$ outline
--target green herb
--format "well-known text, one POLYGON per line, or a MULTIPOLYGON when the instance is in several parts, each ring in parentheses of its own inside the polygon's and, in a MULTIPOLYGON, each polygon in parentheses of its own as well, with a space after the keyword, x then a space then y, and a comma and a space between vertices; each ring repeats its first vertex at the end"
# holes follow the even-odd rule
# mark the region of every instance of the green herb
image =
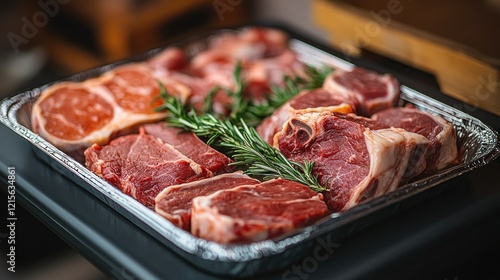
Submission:
POLYGON ((305 79, 303 79, 301 87, 303 89, 309 89, 309 90, 318 88, 322 87, 323 84, 326 77, 334 71, 334 68, 328 65, 323 65, 320 67, 316 67, 309 65, 308 65, 305 72, 305 79))
POLYGON ((203 112, 210 114, 214 113, 213 112, 213 100, 215 96, 215 94, 221 89, 217 86, 215 86, 209 93, 205 98, 204 103, 203 112))
POLYGON ((257 126, 265 118, 273 113, 274 111, 300 92, 300 88, 297 84, 297 80, 285 75, 284 80, 284 86, 280 87, 276 86, 273 87, 272 92, 268 96, 268 100, 263 103, 255 105, 256 104, 250 104, 245 112, 240 117, 250 126, 257 126))
POLYGON ((229 108, 230 112, 228 116, 230 120, 237 120, 241 118, 245 113, 250 105, 250 101, 244 97, 244 91, 247 85, 244 82, 241 74, 243 69, 241 62, 238 61, 233 72, 233 80, 235 87, 234 89, 224 88, 217 86, 214 87, 205 98, 204 102, 204 106, 203 113, 213 113, 213 99, 215 95, 218 91, 223 90, 232 100, 231 107, 229 108))
MULTIPOLYGON (((242 72, 242 66, 238 61, 233 72, 233 78, 235 86, 235 90, 225 89, 226 94, 231 97, 233 101, 229 117, 230 120, 237 121, 242 118, 248 126, 254 127, 261 123, 263 119, 272 114, 277 109, 289 100, 298 94, 301 90, 309 90, 321 87, 326 77, 335 70, 331 66, 325 65, 318 68, 308 65, 303 76, 300 75, 284 76, 284 86, 273 86, 272 90, 267 96, 267 100, 257 104, 245 98, 243 93, 246 87, 241 76, 242 72)), ((207 109, 212 107, 212 103, 213 95, 218 88, 211 91, 211 92, 205 100, 205 112, 212 112, 207 109)))
POLYGON ((245 99, 243 94, 246 87, 243 81, 242 74, 242 65, 240 61, 238 61, 235 67, 233 74, 233 78, 235 86, 235 89, 233 90, 226 89, 226 94, 232 98, 232 104, 230 113, 229 118, 233 120, 237 120, 242 113, 245 112, 249 104, 249 100, 245 99))
POLYGON ((301 183, 308 186, 313 190, 317 192, 321 192, 327 190, 319 184, 317 177, 312 174, 314 163, 310 162, 300 163, 288 160, 280 151, 270 146, 261 138, 253 127, 249 127, 243 120, 240 120, 239 125, 234 124, 230 119, 221 119, 209 114, 205 114, 197 115, 193 109, 187 111, 184 105, 179 99, 168 95, 163 86, 160 84, 161 96, 165 102, 160 109, 169 111, 167 122, 172 126, 181 128, 185 130, 191 131, 201 137, 208 138, 208 144, 215 144, 226 149, 228 153, 234 160, 233 164, 243 166, 246 170, 246 174, 257 176, 263 176, 265 180, 279 177, 301 183))

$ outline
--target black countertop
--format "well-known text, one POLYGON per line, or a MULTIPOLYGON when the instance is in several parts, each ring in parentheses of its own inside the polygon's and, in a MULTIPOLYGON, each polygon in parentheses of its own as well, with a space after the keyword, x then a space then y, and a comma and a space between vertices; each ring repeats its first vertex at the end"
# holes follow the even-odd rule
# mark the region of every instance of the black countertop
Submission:
MULTIPOLYGON (((441 192, 428 195, 419 203, 338 241, 336 246, 325 255, 311 255, 285 269, 258 277, 262 279, 500 279, 500 159, 447 182, 441 192)), ((173 252, 72 181, 61 175, 34 155, 29 143, 0 123, 0 184, 5 192, 8 167, 16 167, 16 202, 34 215, 106 274, 117 279, 220 279, 215 275, 207 274, 180 258, 173 252)), ((436 99, 463 110, 487 123, 496 130, 500 130, 500 118, 441 94, 430 76, 407 68, 397 63, 368 55, 361 61, 355 61, 363 66, 383 72, 395 73, 402 83, 421 91, 436 99)), ((7 201, 0 201, 1 209, 7 209, 7 201)))

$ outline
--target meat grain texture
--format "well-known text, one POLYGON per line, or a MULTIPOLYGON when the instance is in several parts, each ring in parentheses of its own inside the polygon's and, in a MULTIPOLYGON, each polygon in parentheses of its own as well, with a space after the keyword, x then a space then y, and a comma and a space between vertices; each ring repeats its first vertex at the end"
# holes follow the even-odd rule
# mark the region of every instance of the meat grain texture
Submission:
POLYGON ((294 182, 282 179, 276 179, 250 186, 246 185, 227 190, 221 190, 207 196, 198 197, 193 199, 192 209, 191 230, 192 234, 201 238, 225 244, 254 242, 273 238, 311 224, 328 215, 329 211, 323 200, 323 195, 312 191, 307 186, 294 182))
POLYGON ((410 162, 423 162, 423 155, 418 151, 427 149, 429 141, 423 136, 400 129, 391 128, 371 129, 367 126, 378 127, 369 120, 363 121, 361 117, 348 117, 329 112, 301 114, 294 116, 285 123, 283 130, 276 135, 276 146, 287 158, 299 162, 310 161, 315 163, 313 173, 318 176, 319 182, 329 188, 325 193, 325 200, 332 211, 343 211, 369 199, 380 196, 397 188, 405 176, 421 172, 422 168, 409 165, 410 162), (359 123, 368 123, 365 126, 359 123))
POLYGON ((164 189, 169 186, 199 180, 213 176, 212 172, 185 156, 170 145, 164 143, 156 137, 146 134, 142 129, 140 134, 133 134, 120 137, 112 141, 109 145, 103 146, 95 144, 85 151, 86 165, 89 169, 126 194, 136 199, 147 207, 153 208, 156 196, 164 189))
POLYGON ((155 197, 155 211, 170 221, 175 225, 188 231, 190 231, 191 225, 191 212, 192 200, 196 197, 209 195, 219 190, 229 189, 244 185, 251 185, 261 183, 257 180, 251 178, 241 172, 228 173, 219 175, 209 178, 193 182, 170 186, 166 188, 155 197))

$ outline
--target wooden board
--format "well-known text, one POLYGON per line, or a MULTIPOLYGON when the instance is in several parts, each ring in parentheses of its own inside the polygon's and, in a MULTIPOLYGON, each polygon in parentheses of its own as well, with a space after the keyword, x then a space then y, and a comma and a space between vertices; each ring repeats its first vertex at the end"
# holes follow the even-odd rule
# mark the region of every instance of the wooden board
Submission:
POLYGON ((435 75, 442 92, 472 105, 494 113, 500 116, 500 62, 490 53, 486 54, 461 42, 457 42, 445 37, 441 34, 433 34, 427 31, 397 21, 405 12, 409 14, 410 6, 413 2, 389 0, 384 1, 385 6, 380 9, 367 10, 341 1, 321 0, 313 0, 313 11, 316 24, 329 33, 331 44, 340 50, 350 55, 359 55, 362 48, 407 64, 435 75))

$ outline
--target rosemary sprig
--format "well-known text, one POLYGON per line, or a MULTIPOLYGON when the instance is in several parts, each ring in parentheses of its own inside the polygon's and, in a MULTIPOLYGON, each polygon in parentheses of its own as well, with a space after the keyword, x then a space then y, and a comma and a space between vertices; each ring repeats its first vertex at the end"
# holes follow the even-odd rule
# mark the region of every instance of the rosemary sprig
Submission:
POLYGON ((301 183, 308 186, 314 191, 321 192, 327 190, 319 184, 317 177, 312 174, 314 163, 310 162, 300 163, 288 160, 280 151, 270 146, 261 138, 253 127, 249 127, 242 119, 239 126, 227 119, 220 119, 212 115, 208 114, 197 115, 194 110, 187 111, 180 100, 167 94, 163 86, 160 86, 161 90, 161 96, 165 102, 162 109, 170 111, 166 121, 172 126, 181 128, 193 132, 199 136, 208 138, 208 144, 216 144, 226 149, 228 153, 234 160, 233 164, 246 167, 246 174, 257 176, 262 176, 266 179, 277 178, 279 177, 301 183))
POLYGON ((233 78, 235 86, 235 89, 233 90, 226 89, 226 92, 233 100, 231 108, 231 112, 229 118, 233 120, 237 120, 241 114, 246 111, 246 110, 249 105, 249 100, 244 98, 244 91, 247 85, 244 83, 242 75, 242 65, 240 61, 238 61, 235 67, 233 74, 233 78))
MULTIPOLYGON (((326 77, 335 70, 330 65, 324 65, 318 68, 310 65, 307 66, 304 77, 300 75, 284 76, 284 86, 274 86, 268 96, 266 101, 257 104, 245 98, 243 93, 246 87, 242 77, 242 65, 238 61, 233 72, 233 78, 235 86, 235 90, 225 89, 226 94, 231 97, 233 101, 229 118, 230 120, 237 121, 242 118, 247 125, 254 127, 258 125, 265 118, 273 113, 277 109, 300 92, 303 90, 309 90, 321 87, 326 77)), ((214 88, 205 100, 205 112, 210 112, 213 95, 219 88, 214 88)))
POLYGON ((301 86, 302 89, 309 89, 309 90, 318 88, 322 87, 323 84, 326 77, 334 71, 334 68, 329 65, 323 64, 325 65, 319 66, 321 67, 316 67, 309 65, 307 67, 305 71, 305 76, 306 76, 303 80, 301 86))
POLYGON ((273 113, 274 111, 300 92, 300 87, 297 82, 297 78, 293 78, 285 75, 284 80, 284 86, 280 87, 274 86, 271 92, 268 96, 268 100, 266 102, 259 104, 255 104, 251 103, 247 108, 247 109, 240 117, 250 126, 257 126, 265 118, 273 113))
POLYGON ((203 112, 206 113, 210 114, 214 113, 213 108, 213 101, 215 96, 220 89, 220 87, 219 86, 215 86, 209 93, 205 98, 204 103, 203 112))
POLYGON ((213 113, 212 106, 214 97, 217 92, 222 89, 232 100, 229 117, 230 119, 235 120, 239 119, 244 113, 247 109, 250 103, 248 99, 244 98, 244 91, 247 85, 244 83, 242 75, 243 68, 241 63, 242 62, 238 61, 234 68, 233 75, 234 89, 226 88, 222 88, 218 86, 214 87, 207 96, 204 101, 204 113, 213 113))

